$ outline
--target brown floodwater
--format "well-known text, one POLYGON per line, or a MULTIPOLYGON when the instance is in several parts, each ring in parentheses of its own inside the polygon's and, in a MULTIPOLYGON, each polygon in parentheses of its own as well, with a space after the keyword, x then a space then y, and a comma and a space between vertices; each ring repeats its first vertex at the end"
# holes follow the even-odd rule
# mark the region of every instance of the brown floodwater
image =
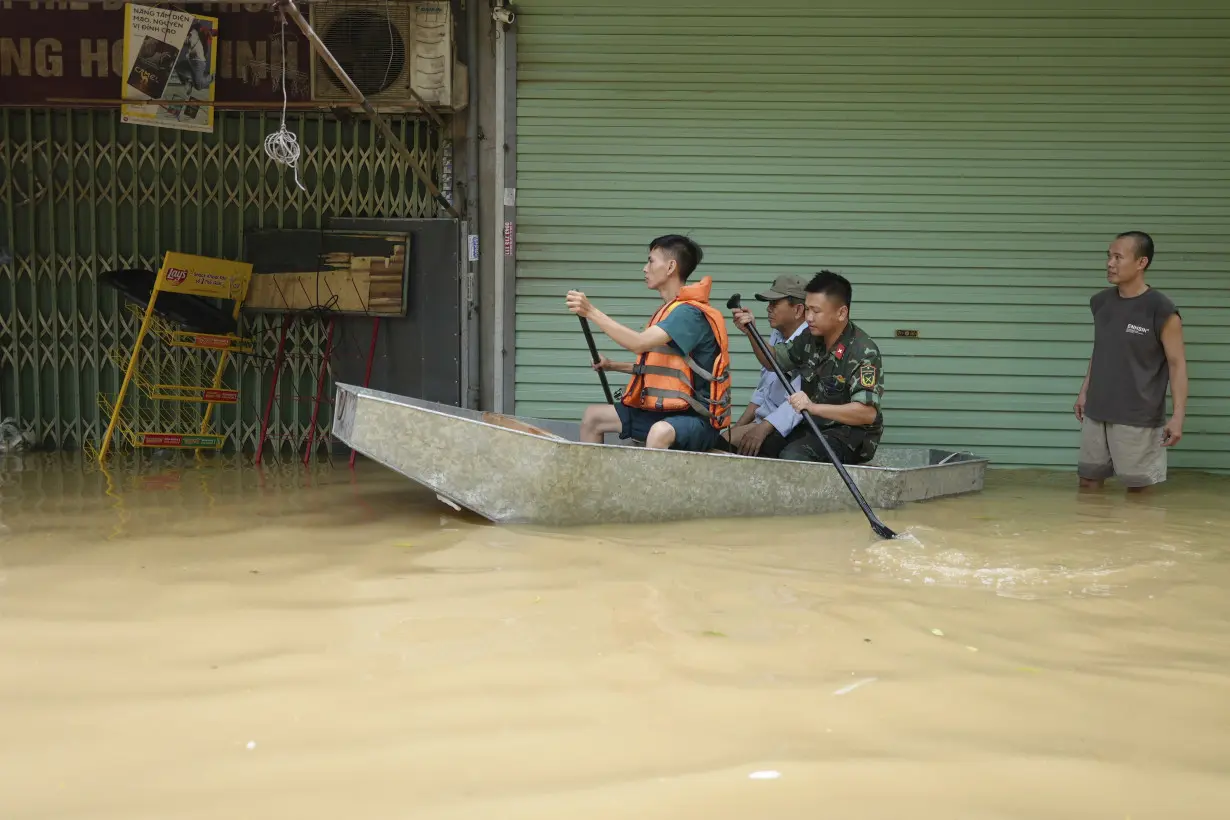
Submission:
POLYGON ((861 514, 553 531, 498 527, 453 511, 408 481, 375 465, 236 467, 232 461, 155 462, 139 471, 84 469, 69 458, 3 459, 0 487, 0 819, 167 820, 189 818, 604 820, 608 818, 848 818, 898 820, 1227 818, 1230 810, 1230 479, 1180 473, 1153 495, 1079 494, 1071 474, 992 471, 982 494, 912 505, 881 515, 904 538, 876 543, 861 514))

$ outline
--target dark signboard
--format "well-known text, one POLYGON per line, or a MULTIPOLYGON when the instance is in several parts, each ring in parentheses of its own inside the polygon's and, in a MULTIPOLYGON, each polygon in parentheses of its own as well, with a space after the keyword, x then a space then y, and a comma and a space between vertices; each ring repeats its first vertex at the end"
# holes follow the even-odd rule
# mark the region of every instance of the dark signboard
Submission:
MULTIPOLYGON (((124 2, 96 2, 0 0, 0 105, 44 105, 51 98, 82 98, 117 101, 122 95, 122 41, 124 25, 124 2)), ((250 3, 163 3, 159 5, 219 18, 215 100, 219 102, 268 102, 271 108, 281 106, 281 27, 268 2, 250 3)), ((310 46, 295 24, 288 20, 286 28, 288 98, 292 101, 310 101, 310 46)), ((309 5, 300 4, 305 16, 309 5)))

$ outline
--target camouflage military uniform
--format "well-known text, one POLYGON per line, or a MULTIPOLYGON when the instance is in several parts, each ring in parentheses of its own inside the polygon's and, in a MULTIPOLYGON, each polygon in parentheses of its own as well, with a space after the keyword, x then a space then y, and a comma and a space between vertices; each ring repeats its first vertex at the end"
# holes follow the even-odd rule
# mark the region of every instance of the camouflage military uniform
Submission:
MULTIPOLYGON (((824 341, 805 331, 792 341, 774 346, 775 360, 789 378, 794 372, 802 375, 801 388, 814 404, 840 405, 855 402, 869 405, 877 409, 875 421, 867 426, 852 426, 819 417, 812 417, 840 460, 858 464, 873 459, 883 431, 883 417, 880 411, 883 388, 882 359, 876 342, 853 323, 849 323, 832 350, 824 351, 824 341)), ((787 460, 829 461, 824 448, 815 438, 809 425, 805 422, 798 425, 790 435, 780 457, 787 460)))

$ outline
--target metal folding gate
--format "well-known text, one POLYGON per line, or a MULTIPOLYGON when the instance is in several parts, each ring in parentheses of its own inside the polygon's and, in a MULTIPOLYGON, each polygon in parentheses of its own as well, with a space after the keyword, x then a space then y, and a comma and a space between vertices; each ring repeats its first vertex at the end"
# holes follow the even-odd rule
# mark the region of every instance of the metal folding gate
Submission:
MULTIPOLYGON (((206 134, 124 125, 115 110, 0 109, 0 418, 13 417, 45 447, 74 450, 100 437, 107 424, 96 403, 98 391, 115 391, 122 376, 107 351, 134 342, 137 321, 112 289, 96 287, 99 272, 128 268, 157 269, 166 250, 240 259, 244 230, 267 227, 314 228, 332 217, 434 217, 436 205, 396 153, 378 142, 378 134, 366 119, 341 120, 322 114, 290 115, 287 124, 302 145, 299 174, 307 192, 296 187, 291 171, 272 162, 263 149, 264 138, 280 124, 276 114, 219 112, 214 132, 206 134)), ((258 340, 255 356, 235 359, 227 378, 247 397, 218 415, 218 426, 234 447, 255 450, 268 374, 258 366, 274 357, 282 317, 265 313, 248 319, 245 332, 258 340)), ((390 123, 439 186, 445 143, 425 119, 404 116, 390 123)), ((270 434, 284 440, 306 436, 310 408, 292 401, 272 423, 270 434)), ((325 332, 324 322, 294 321, 288 344, 299 350, 320 350, 325 332)), ((316 369, 306 358, 290 361, 279 382, 306 393, 315 388, 316 369)))

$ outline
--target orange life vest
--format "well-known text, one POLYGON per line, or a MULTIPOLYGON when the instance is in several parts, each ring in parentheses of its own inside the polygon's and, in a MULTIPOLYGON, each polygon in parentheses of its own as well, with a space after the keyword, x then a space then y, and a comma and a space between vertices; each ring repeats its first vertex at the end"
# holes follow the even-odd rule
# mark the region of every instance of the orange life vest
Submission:
POLYGON ((730 396, 729 353, 725 317, 708 303, 712 280, 707 276, 695 284, 682 287, 676 299, 660 308, 652 317, 647 327, 655 326, 680 305, 692 305, 703 313, 714 333, 718 349, 712 372, 705 371, 689 356, 683 356, 667 345, 642 353, 633 366, 633 374, 621 397, 621 402, 628 407, 659 412, 676 412, 691 409, 709 420, 711 425, 721 431, 730 425, 730 396), (709 382, 708 396, 698 398, 695 394, 694 373, 709 382))

